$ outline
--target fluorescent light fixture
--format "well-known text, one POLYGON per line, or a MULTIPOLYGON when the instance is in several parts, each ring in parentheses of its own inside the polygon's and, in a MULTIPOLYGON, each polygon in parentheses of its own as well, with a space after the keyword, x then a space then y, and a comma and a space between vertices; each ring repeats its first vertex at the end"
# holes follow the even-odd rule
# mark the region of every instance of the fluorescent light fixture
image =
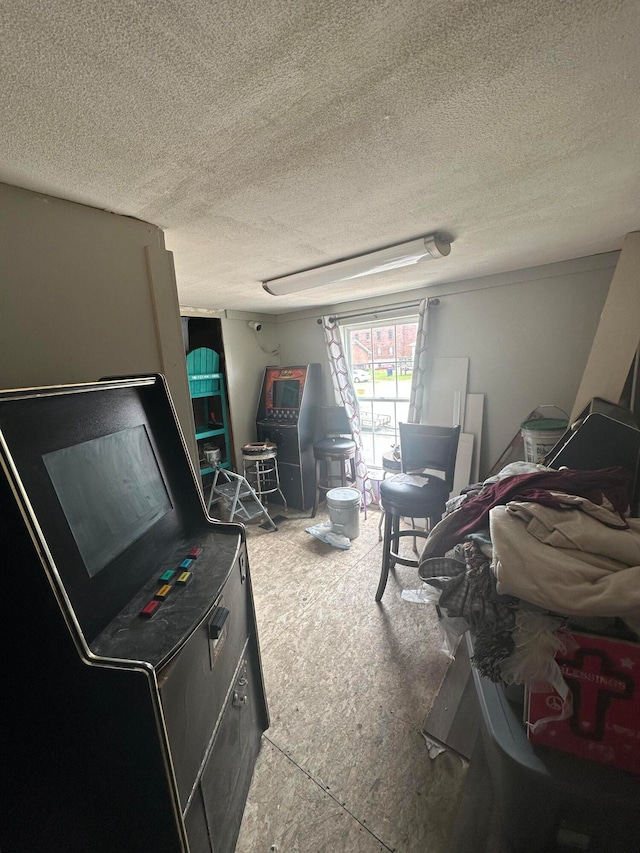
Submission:
POLYGON ((343 282, 370 275, 393 270, 428 260, 447 256, 450 252, 451 244, 438 235, 432 234, 407 242, 395 245, 369 253, 345 259, 326 265, 281 277, 263 281, 263 288, 272 295, 284 295, 335 283, 343 282))

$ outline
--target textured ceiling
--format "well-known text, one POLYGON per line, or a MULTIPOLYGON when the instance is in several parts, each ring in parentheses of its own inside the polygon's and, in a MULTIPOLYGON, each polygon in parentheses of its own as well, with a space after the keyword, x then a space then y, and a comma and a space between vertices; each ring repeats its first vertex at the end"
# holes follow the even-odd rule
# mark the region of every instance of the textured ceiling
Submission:
POLYGON ((242 0, 7 0, 1 5, 0 180, 147 220, 165 229, 167 246, 173 251, 182 305, 279 313, 619 249, 625 233, 640 229, 640 2, 632 0, 242 0), (386 274, 286 297, 266 295, 259 281, 412 238, 436 229, 454 241, 449 258, 386 274))

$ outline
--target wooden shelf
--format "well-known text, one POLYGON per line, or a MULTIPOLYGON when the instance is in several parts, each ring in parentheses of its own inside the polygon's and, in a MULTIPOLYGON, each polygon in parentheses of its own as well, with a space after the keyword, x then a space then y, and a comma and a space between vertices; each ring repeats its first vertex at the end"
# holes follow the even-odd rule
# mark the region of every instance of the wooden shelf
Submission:
POLYGON ((199 440, 215 436, 221 435, 225 435, 227 431, 226 427, 223 426, 215 429, 203 430, 196 430, 196 440, 200 441, 199 440))
MULTIPOLYGON (((231 445, 229 432, 227 400, 225 390, 224 375, 218 371, 219 356, 214 350, 202 346, 187 354, 187 370, 195 424, 195 437, 199 447, 199 456, 203 457, 201 442, 214 438, 221 438, 223 442, 215 442, 213 446, 218 446, 224 460, 219 467, 231 469, 231 445), (207 421, 210 417, 216 421, 216 426, 209 427, 207 421), (209 406, 214 406, 215 400, 215 411, 209 406), (218 419, 223 422, 218 424, 218 419)), ((213 474, 214 468, 207 464, 199 468, 201 476, 213 474)))

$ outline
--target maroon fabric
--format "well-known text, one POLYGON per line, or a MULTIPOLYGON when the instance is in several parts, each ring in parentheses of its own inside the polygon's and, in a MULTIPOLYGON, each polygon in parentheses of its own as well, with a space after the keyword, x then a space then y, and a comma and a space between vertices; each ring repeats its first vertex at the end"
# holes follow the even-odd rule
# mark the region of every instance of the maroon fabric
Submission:
POLYGON ((601 506, 605 497, 621 516, 629 508, 631 475, 620 466, 592 471, 580 471, 568 469, 532 473, 507 477, 487 487, 477 496, 466 500, 456 512, 456 524, 440 547, 443 553, 467 534, 483 527, 488 527, 488 513, 494 506, 503 505, 513 500, 531 501, 551 506, 559 506, 560 502, 549 492, 554 491, 581 496, 601 506))

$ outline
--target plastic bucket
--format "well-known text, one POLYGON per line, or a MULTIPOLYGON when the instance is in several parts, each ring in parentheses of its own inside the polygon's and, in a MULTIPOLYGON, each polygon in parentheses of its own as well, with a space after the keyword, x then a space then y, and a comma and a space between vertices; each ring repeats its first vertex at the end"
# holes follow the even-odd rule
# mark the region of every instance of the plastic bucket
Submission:
POLYGON ((346 487, 340 487, 329 490, 326 495, 326 500, 332 531, 352 540, 359 536, 359 517, 361 497, 359 492, 355 489, 346 487))
POLYGON ((521 425, 521 433, 524 443, 524 453, 526 462, 536 463, 550 452, 563 435, 568 427, 568 420, 553 418, 542 418, 525 421, 521 425))

